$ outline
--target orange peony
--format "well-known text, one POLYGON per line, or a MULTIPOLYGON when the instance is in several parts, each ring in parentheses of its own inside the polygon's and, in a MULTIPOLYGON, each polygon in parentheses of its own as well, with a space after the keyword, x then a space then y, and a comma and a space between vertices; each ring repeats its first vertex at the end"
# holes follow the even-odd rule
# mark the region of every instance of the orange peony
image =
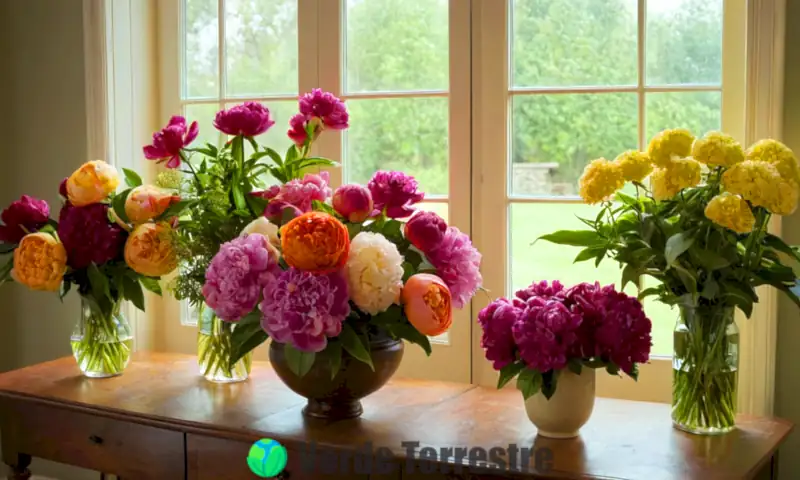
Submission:
POLYGON ((162 223, 145 223, 136 227, 130 235, 125 245, 124 253, 125 261, 131 269, 142 275, 153 277, 159 277, 170 273, 177 267, 178 261, 173 246, 173 232, 169 225, 162 223))
POLYGON ((119 177, 116 169, 111 165, 101 160, 94 160, 84 164, 69 177, 66 182, 66 188, 67 196, 71 204, 79 207, 102 202, 112 193, 116 190, 119 184, 119 177))
POLYGON ((12 277, 18 282, 34 290, 47 291, 58 291, 62 282, 66 269, 67 254, 64 246, 60 241, 50 234, 40 232, 29 234, 23 237, 14 253, 12 277))
POLYGON ((450 290, 440 277, 430 274, 417 274, 410 277, 403 288, 401 296, 406 316, 411 324, 421 333, 428 336, 435 336, 446 332, 452 324, 452 306, 450 290))
POLYGON ((127 197, 124 208, 126 215, 130 221, 136 224, 145 222, 161 215, 173 204, 179 201, 180 197, 158 187, 151 185, 142 185, 133 189, 127 197))
POLYGON ((289 266, 305 271, 319 274, 330 273, 343 267, 348 258, 350 246, 349 233, 346 227, 338 220, 329 214, 320 212, 309 212, 293 219, 282 228, 281 243, 284 259, 289 266))

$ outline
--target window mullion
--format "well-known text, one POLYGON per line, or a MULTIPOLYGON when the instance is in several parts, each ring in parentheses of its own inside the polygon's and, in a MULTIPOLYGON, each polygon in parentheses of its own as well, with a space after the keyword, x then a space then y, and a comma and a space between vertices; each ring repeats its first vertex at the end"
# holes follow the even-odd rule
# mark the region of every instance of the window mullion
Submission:
POLYGON ((638 134, 639 150, 645 149, 647 140, 645 127, 646 119, 645 79, 646 61, 646 0, 638 0, 637 15, 637 72, 638 76, 637 85, 638 111, 638 134))
MULTIPOLYGON (((340 97, 343 93, 342 76, 344 35, 342 31, 343 23, 343 0, 317 0, 317 57, 318 81, 316 86, 340 97)), ((339 131, 329 131, 319 137, 317 145, 319 155, 336 160, 343 160, 343 134, 339 131)), ((339 186, 344 182, 343 165, 339 167, 330 167, 325 169, 330 172, 330 182, 333 189, 339 186)))

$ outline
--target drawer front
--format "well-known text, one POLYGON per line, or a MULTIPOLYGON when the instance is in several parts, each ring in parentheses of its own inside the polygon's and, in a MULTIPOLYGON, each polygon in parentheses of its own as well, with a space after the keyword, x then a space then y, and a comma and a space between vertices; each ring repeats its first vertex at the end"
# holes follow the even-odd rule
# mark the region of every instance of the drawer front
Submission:
POLYGON ((172 480, 185 479, 183 433, 73 411, 61 408, 22 402, 10 401, 2 403, 2 436, 4 453, 22 453, 118 476, 122 478, 172 480))
MULTIPOLYGON (((188 480, 252 480, 259 478, 248 468, 247 459, 252 443, 187 434, 188 480)), ((276 478, 286 480, 317 480, 321 478, 333 480, 368 480, 370 475, 360 475, 346 472, 339 468, 334 472, 310 464, 308 455, 294 450, 287 450, 287 465, 283 472, 276 478)))

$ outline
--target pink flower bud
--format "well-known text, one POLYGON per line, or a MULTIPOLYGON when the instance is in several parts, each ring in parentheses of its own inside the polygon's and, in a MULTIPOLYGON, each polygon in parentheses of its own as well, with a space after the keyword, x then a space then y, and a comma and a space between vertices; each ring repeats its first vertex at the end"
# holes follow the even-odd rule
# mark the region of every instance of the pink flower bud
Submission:
POLYGON ((351 223, 359 223, 365 221, 371 214, 373 210, 373 200, 370 192, 365 186, 354 184, 340 186, 334 193, 332 201, 333 207, 337 213, 343 216, 351 223))
POLYGON ((435 249, 442 241, 447 231, 448 226, 444 220, 435 213, 422 211, 416 214, 405 224, 405 236, 412 244, 423 252, 427 253, 435 249))

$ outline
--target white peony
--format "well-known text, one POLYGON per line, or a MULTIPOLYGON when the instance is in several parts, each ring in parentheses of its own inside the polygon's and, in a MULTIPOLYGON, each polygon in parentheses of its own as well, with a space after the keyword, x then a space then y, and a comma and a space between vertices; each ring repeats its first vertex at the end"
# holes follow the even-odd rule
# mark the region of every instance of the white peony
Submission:
POLYGON ((278 235, 279 228, 264 217, 259 217, 247 225, 242 231, 240 235, 241 236, 248 234, 260 234, 267 238, 273 245, 279 242, 278 235))
POLYGON ((403 264, 404 260, 397 247, 383 236, 379 234, 368 232, 361 232, 351 240, 349 257, 345 266, 345 271, 348 283, 350 297, 359 309, 369 314, 374 315, 386 310, 393 304, 398 302, 402 288, 402 278, 404 273, 403 264))

